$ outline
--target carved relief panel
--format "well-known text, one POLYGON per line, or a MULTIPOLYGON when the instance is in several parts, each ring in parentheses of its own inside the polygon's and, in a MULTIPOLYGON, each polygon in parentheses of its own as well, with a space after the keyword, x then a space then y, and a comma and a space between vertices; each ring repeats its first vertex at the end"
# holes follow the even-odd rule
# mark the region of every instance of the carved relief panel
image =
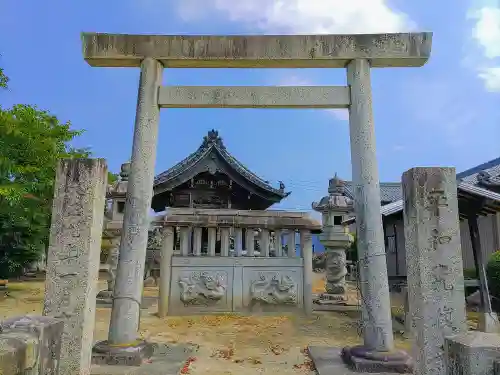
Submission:
POLYGON ((303 297, 302 268, 293 269, 287 268, 267 268, 245 267, 243 271, 243 307, 251 309, 256 305, 263 309, 277 309, 298 308, 302 306, 303 302, 303 297))
POLYGON ((201 312, 216 312, 231 311, 232 307, 232 293, 233 267, 227 267, 207 268, 205 267, 173 267, 172 271, 171 286, 171 295, 169 301, 170 307, 169 309, 173 315, 177 313, 183 314, 201 312))

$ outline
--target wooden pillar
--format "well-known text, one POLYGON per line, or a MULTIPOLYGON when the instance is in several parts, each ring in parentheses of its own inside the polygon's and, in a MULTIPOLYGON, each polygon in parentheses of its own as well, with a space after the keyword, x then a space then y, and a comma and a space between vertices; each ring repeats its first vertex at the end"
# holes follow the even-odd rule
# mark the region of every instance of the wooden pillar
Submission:
POLYGON ((476 270, 476 276, 479 281, 480 287, 481 308, 483 313, 491 313, 492 311, 491 302, 489 296, 489 290, 487 280, 484 260, 480 241, 480 237, 477 219, 477 212, 473 211, 470 211, 467 216, 468 223, 472 248, 476 270))

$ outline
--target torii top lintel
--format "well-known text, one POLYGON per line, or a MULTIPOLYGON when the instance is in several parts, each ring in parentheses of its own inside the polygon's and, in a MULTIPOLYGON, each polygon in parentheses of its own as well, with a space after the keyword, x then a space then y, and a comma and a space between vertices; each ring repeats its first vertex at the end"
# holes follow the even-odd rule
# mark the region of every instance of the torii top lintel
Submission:
POLYGON ((233 35, 223 36, 207 35, 201 36, 169 35, 144 35, 89 33, 82 33, 83 55, 89 65, 97 67, 139 67, 142 60, 146 57, 157 58, 165 67, 178 68, 343 68, 353 59, 369 59, 372 67, 419 67, 424 65, 430 57, 432 42, 432 32, 414 33, 364 34, 342 35, 233 35))

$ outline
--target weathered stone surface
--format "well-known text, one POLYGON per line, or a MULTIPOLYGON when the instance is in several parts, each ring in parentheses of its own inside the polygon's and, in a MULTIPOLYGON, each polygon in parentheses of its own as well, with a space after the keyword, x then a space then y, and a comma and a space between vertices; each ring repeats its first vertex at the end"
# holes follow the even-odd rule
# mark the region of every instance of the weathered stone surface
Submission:
POLYGON ((166 67, 201 67, 222 68, 226 67, 255 68, 344 68, 350 60, 363 58, 370 59, 373 67, 407 67, 424 65, 430 56, 433 33, 366 34, 346 35, 283 35, 229 36, 139 35, 93 33, 82 33, 83 56, 91 66, 110 67, 138 67, 146 56, 157 59, 166 67))
POLYGON ((249 211, 239 210, 211 210, 203 209, 176 208, 169 209, 165 217, 165 225, 174 226, 185 226, 190 225, 196 227, 249 227, 265 229, 291 229, 295 230, 300 229, 308 229, 314 232, 321 232, 321 225, 318 221, 311 218, 307 213, 297 212, 275 211, 263 211, 253 210, 249 211))
POLYGON ((148 218, 153 191, 154 170, 156 155, 158 127, 159 123, 159 108, 157 104, 158 89, 161 84, 163 68, 159 62, 151 58, 146 58, 141 60, 141 70, 139 83, 130 172, 127 188, 127 198, 125 203, 117 272, 115 284, 113 309, 111 315, 108 338, 112 344, 125 345, 136 341, 138 334, 141 298, 142 294, 149 226, 148 218))
POLYGON ((362 302, 363 333, 364 345, 368 350, 389 351, 394 350, 392 327, 391 307, 387 271, 387 267, 382 219, 380 213, 381 203, 372 103, 371 89, 370 60, 352 60, 347 66, 347 81, 351 88, 351 105, 349 113, 352 169, 354 200, 354 206, 357 219, 356 226, 360 281, 362 302))
POLYGON ((63 319, 65 323, 61 351, 60 375, 88 374, 90 370, 91 351, 95 318, 95 312, 100 254, 107 176, 106 162, 102 159, 67 159, 60 161, 57 170, 47 267, 45 297, 43 315, 63 319))
POLYGON ((178 375, 180 370, 184 365, 187 359, 196 352, 197 347, 191 345, 177 344, 159 344, 153 346, 153 353, 150 359, 145 363, 140 366, 112 365, 93 365, 91 374, 94 375, 178 375))
POLYGON ((217 86, 162 86, 159 92, 159 106, 163 108, 347 108, 350 103, 349 90, 348 86, 263 86, 259 87, 251 86, 235 86, 231 87, 217 86))
POLYGON ((9 319, 0 324, 0 374, 5 375, 32 374, 57 375, 59 364, 61 345, 61 338, 64 326, 64 321, 47 317, 35 316, 23 316, 9 319))
POLYGON ((326 252, 326 283, 325 287, 328 294, 344 295, 346 291, 346 283, 345 276, 347 275, 346 260, 346 254, 344 249, 328 249, 326 252))
POLYGON ((500 360, 500 336, 497 334, 470 331, 462 334, 448 337, 445 338, 446 373, 448 375, 494 375, 494 362, 500 360))
POLYGON ((403 174, 404 213, 406 256, 409 304, 415 338, 414 352, 415 366, 415 374, 445 374, 444 342, 446 336, 467 332, 462 258, 459 227, 456 176, 454 168, 413 168, 403 174))
MULTIPOLYGON (((338 348, 312 346, 308 347, 308 352, 318 375, 350 375, 359 373, 358 369, 352 369, 345 366, 341 358, 342 350, 338 348)), ((370 368, 380 375, 385 375, 393 373, 395 371, 383 371, 383 363, 380 362, 370 368)), ((400 368, 404 368, 404 362, 400 368)))

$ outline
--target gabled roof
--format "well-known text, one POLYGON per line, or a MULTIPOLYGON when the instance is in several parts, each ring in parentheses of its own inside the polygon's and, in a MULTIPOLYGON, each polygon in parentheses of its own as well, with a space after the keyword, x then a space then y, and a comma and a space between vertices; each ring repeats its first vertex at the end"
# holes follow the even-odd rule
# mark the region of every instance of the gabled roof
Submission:
POLYGON ((457 174, 457 179, 466 182, 474 184, 478 184, 478 174, 481 172, 487 172, 491 176, 491 180, 500 183, 500 157, 490 161, 469 169, 457 174))
POLYGON ((287 197, 292 192, 285 192, 283 185, 278 189, 271 186, 268 181, 263 180, 248 169, 228 152, 221 138, 216 130, 211 130, 203 139, 202 143, 196 151, 166 171, 156 176, 154 183, 154 187, 165 183, 179 176, 205 158, 209 153, 214 151, 237 172, 247 180, 262 189, 281 198, 287 197))
MULTIPOLYGON (((457 174, 457 183, 459 199, 465 200, 472 197, 485 199, 488 203, 482 209, 481 214, 490 214, 496 211, 500 211, 500 194, 488 188, 493 185, 500 186, 500 158, 497 158, 469 169, 457 174), (486 172, 488 185, 481 181, 480 174, 486 172)), ((395 199, 388 204, 381 207, 381 213, 384 217, 392 215, 403 211, 402 190, 401 184, 397 183, 380 183, 382 201, 384 201, 384 196, 390 197, 391 192, 395 198, 399 193, 399 198, 395 199)), ((350 224, 356 220, 353 215, 343 223, 350 224)))
MULTIPOLYGON (((392 202, 402 199, 402 188, 400 183, 394 182, 381 182, 380 187, 381 201, 385 203, 392 202)), ((347 195, 352 199, 354 199, 353 187, 351 181, 347 181, 345 186, 347 195)))

